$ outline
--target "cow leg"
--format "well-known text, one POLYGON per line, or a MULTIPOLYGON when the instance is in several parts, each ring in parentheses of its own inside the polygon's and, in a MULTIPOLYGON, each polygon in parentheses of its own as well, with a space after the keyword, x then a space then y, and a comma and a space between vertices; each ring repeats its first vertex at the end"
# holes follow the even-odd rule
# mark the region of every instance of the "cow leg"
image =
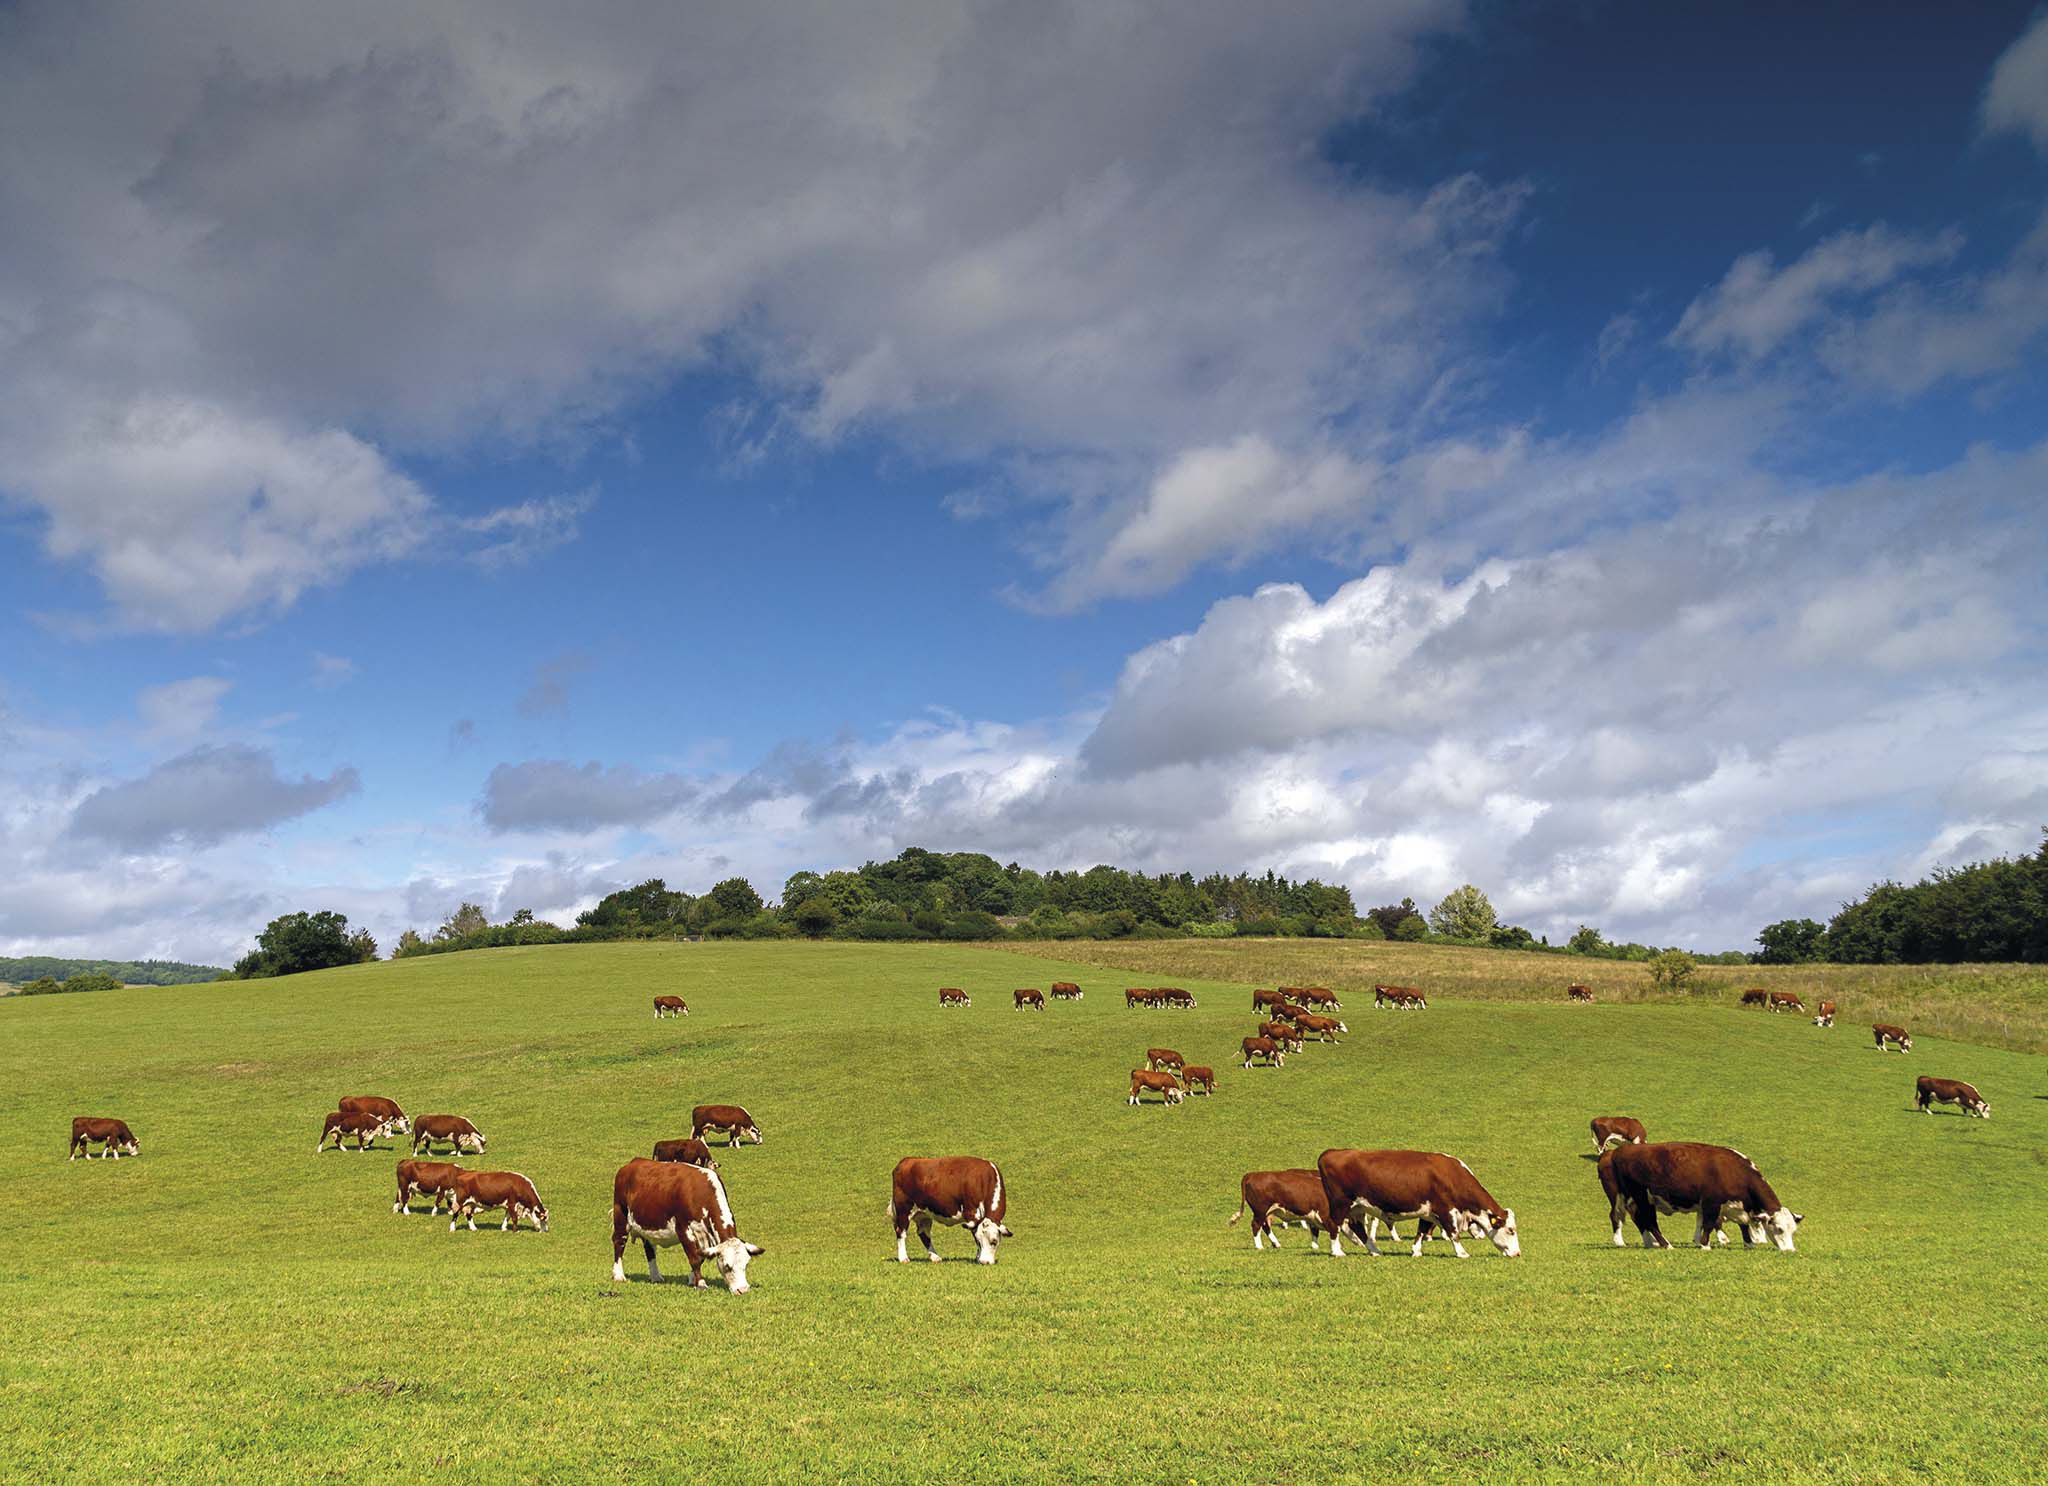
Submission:
POLYGON ((1719 1233, 1721 1220, 1721 1203, 1703 1201, 1699 1210, 1694 1242, 1701 1249, 1711 1248, 1711 1236, 1719 1233))
POLYGON ((663 1282, 663 1276, 659 1266, 657 1248, 651 1241, 643 1239, 643 1248, 648 1268, 650 1282, 659 1283, 663 1282))
POLYGON ((1635 1219, 1646 1249, 1657 1248, 1669 1249, 1670 1245, 1661 1233, 1655 1208, 1648 1201, 1636 1204, 1635 1219))
POLYGON ((1255 1209, 1253 1213, 1252 1232, 1255 1250, 1263 1250, 1264 1244, 1262 1234, 1270 1231, 1269 1218, 1255 1209))
POLYGON ((932 1240, 932 1220, 930 1215, 920 1212, 915 1215, 916 1230, 929 1260, 935 1263, 940 1261, 940 1257, 936 1252, 932 1240))

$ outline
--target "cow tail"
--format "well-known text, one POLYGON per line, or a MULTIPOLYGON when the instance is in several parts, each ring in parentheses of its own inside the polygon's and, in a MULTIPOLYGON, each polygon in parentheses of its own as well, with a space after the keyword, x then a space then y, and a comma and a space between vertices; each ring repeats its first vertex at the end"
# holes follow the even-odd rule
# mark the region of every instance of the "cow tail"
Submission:
POLYGON ((1238 1209, 1227 1221, 1226 1226, 1234 1226, 1244 1214, 1246 1201, 1241 1192, 1240 1205, 1238 1209))

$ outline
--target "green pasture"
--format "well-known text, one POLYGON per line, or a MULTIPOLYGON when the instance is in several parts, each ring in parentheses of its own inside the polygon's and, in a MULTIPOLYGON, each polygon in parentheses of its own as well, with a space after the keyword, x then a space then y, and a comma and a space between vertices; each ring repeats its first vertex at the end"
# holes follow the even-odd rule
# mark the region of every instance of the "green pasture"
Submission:
POLYGON ((2032 1481, 2048 1477, 2048 1057, 1922 1036, 1911 1056, 1878 1055, 1865 1032, 1698 1002, 1439 1001, 1417 1014, 1346 1000, 1351 1036, 1262 1071, 1235 1066, 1251 986, 1187 980, 1197 1011, 1126 1011, 1115 972, 996 951, 934 946, 618 944, 499 950, 367 965, 289 979, 14 999, 0 1006, 0 1480, 26 1482, 1196 1481, 2032 1481), (1252 1251, 1247 1223, 1227 1227, 1244 1169, 1311 1164, 1327 1146, 1425 1147, 1457 1154, 1519 1218, 1525 1257, 1346 1257, 1252 1251), (1656 1137, 1716 1140, 1744 1149, 1806 1220, 1796 1253, 1612 1248, 1585 1121, 1635 1113, 1656 1137), (745 1103, 767 1141, 719 1155, 742 1235, 765 1246, 746 1296, 648 1283, 635 1245, 623 1286, 610 1281, 609 1181, 620 1162, 680 1133, 697 1102, 745 1103), (391 1215, 393 1152, 312 1154, 322 1116, 342 1093, 388 1093, 413 1113, 466 1113, 489 1135, 488 1166, 525 1171, 553 1212, 551 1233, 448 1232, 445 1221, 391 1215), (896 1265, 885 1205, 897 1157, 958 1152, 1001 1163, 1016 1237, 983 1269, 958 1231, 938 1232, 949 1263, 896 1265), (1218 1067, 1219 1092, 1176 1109, 1126 1106, 1128 1071, 1156 1044, 1218 1067), (140 1160, 65 1162, 73 1114, 120 1115, 143 1142, 140 1160), (1911 1112, 1914 1075, 1968 1078, 1992 1103, 1991 1122, 1911 1112), (1088 988, 1084 1002, 1013 1012, 1009 990, 1067 977, 1088 988), (656 993, 685 995, 692 1017, 655 1021, 656 993), (938 986, 970 988, 972 1008, 940 1011, 938 986))

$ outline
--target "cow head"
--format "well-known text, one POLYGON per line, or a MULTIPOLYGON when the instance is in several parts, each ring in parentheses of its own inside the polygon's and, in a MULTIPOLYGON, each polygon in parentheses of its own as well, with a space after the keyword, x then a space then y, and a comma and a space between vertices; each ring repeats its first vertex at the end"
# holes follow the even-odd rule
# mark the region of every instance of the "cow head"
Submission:
POLYGON ((1512 1209, 1504 1210, 1498 1219, 1484 1211, 1471 1214, 1468 1219, 1470 1226, 1486 1236, 1504 1257, 1519 1257, 1521 1252, 1516 1218, 1512 1209))
POLYGON ((746 1271, 751 1258, 760 1256, 764 1251, 763 1247, 743 1241, 736 1235, 715 1246, 713 1256, 730 1293, 743 1295, 750 1288, 746 1279, 746 1271))
POLYGON ((409 1118, 401 1114, 390 1126, 390 1130, 400 1134, 410 1134, 412 1129, 409 1118))
POLYGON ((977 1262, 983 1264, 994 1264, 997 1260, 997 1246, 1000 1240, 1014 1236, 1007 1227, 993 1218, 983 1218, 974 1224, 972 1230, 977 1246, 977 1262))
POLYGON ((139 1141, 132 1134, 114 1143, 112 1148, 131 1156, 139 1155, 139 1141))
POLYGON ((1181 1087, 1170 1083, 1164 1089, 1166 1102, 1170 1104, 1179 1104, 1184 1099, 1184 1093, 1181 1087))
POLYGON ((1991 1117, 1988 1103, 1979 1097, 1973 1101, 1966 1102, 1966 1107, 1969 1112, 1987 1120, 1991 1117))
POLYGON ((1787 1252, 1795 1251, 1794 1232, 1803 1221, 1803 1215, 1782 1207, 1763 1216, 1760 1225, 1778 1249, 1787 1252))
POLYGON ((544 1205, 537 1202, 535 1206, 529 1207, 521 1205, 526 1217, 531 1220, 540 1232, 544 1233, 548 1232, 548 1211, 544 1205))
POLYGON ((757 1145, 763 1143, 763 1135, 757 1126, 750 1124, 742 1129, 739 1133, 742 1137, 757 1145))
POLYGON ((1343 1021, 1339 1020, 1336 1024, 1336 1030, 1340 1032, 1348 1034, 1349 1028, 1343 1021))
POLYGON ((458 1150, 468 1149, 482 1155, 486 1148, 486 1138, 479 1130, 458 1134, 455 1144, 458 1150))
POLYGON ((1898 1038, 1898 1045, 1902 1052, 1910 1052, 1913 1045, 1910 1035, 1906 1035, 1898 1038))

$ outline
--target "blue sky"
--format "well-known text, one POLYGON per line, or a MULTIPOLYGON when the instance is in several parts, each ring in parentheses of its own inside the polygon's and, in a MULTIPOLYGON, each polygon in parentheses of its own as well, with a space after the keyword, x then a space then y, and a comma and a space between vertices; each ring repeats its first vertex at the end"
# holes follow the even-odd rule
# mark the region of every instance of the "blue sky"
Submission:
POLYGON ((221 0, 175 21, 146 7, 9 6, 0 24, 0 861, 0 950, 231 957, 275 911, 334 905, 387 940, 471 900, 561 916, 648 874, 695 889, 736 870, 759 884, 925 844, 1050 865, 1280 869, 1347 882, 1368 903, 1479 882, 1515 922, 1725 948, 1885 877, 2032 846, 2048 817, 2048 705, 2039 701, 2048 545, 2048 23, 2028 7, 1303 5, 1279 20, 1234 6, 792 8, 751 24, 721 9, 607 3, 578 16, 465 0, 330 15, 221 0))

